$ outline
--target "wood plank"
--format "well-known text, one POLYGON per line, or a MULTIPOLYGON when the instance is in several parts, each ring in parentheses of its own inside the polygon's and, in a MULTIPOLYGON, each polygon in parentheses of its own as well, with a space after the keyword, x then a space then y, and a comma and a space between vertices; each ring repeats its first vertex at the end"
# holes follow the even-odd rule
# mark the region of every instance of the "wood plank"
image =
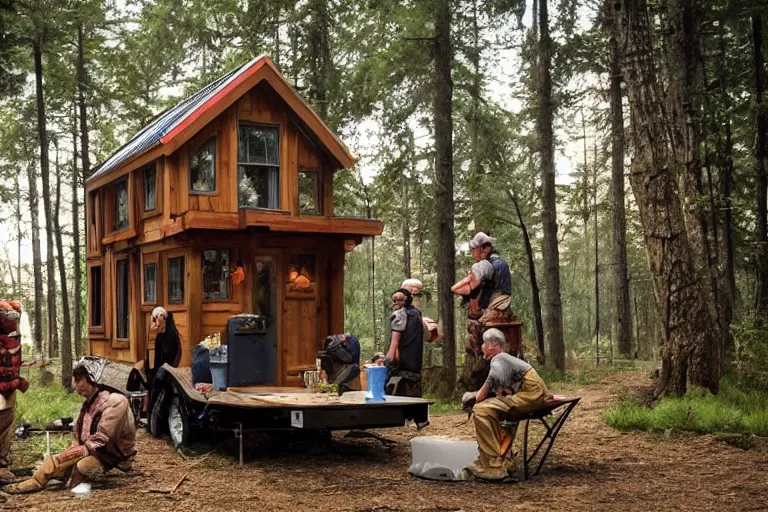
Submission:
POLYGON ((186 229, 217 229, 236 230, 240 229, 240 216, 236 213, 230 213, 226 212, 222 213, 210 211, 198 211, 192 210, 185 213, 183 217, 183 224, 186 229))

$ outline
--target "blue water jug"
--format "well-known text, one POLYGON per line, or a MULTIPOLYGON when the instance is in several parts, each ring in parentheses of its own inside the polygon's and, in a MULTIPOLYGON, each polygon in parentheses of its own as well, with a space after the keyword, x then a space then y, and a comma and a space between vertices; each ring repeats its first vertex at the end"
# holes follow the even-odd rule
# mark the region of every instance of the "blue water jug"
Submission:
POLYGON ((385 401, 384 392, 387 373, 387 368, 384 366, 368 366, 366 369, 367 389, 365 397, 366 401, 385 401))

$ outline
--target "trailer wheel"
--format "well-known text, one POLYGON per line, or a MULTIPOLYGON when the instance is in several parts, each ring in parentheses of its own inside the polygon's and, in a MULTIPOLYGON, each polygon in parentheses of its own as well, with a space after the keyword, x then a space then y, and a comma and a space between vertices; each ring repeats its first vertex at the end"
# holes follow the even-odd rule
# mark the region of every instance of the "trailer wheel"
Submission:
POLYGON ((160 438, 164 432, 166 424, 168 404, 167 403, 168 391, 164 388, 159 390, 156 398, 152 406, 149 417, 148 425, 150 433, 155 437, 160 438))
POLYGON ((174 396, 170 404, 167 418, 169 431, 171 440, 175 448, 188 445, 191 437, 191 431, 186 412, 182 404, 182 399, 178 396, 174 396))

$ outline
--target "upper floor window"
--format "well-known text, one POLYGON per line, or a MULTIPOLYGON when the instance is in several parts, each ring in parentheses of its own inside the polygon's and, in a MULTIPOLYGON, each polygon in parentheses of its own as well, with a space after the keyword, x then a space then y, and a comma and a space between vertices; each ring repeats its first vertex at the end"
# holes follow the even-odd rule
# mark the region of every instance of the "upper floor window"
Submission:
POLYGON ((300 213, 304 215, 317 215, 321 214, 318 201, 319 179, 319 173, 316 171, 300 171, 298 174, 298 192, 300 213))
POLYGON ((157 174, 156 169, 153 164, 152 166, 144 169, 143 174, 144 207, 145 212, 154 211, 157 207, 157 174))
POLYGON ((116 199, 115 204, 116 208, 115 225, 115 232, 126 228, 129 226, 129 209, 128 186, 127 180, 122 180, 116 184, 116 199))
POLYGON ((102 270, 102 266, 90 266, 90 308, 89 325, 92 327, 99 327, 103 326, 103 305, 102 301, 103 293, 102 270))
POLYGON ((239 128, 238 147, 238 200, 240 208, 256 208, 279 209, 279 170, 280 166, 279 143, 279 128, 241 124, 239 128))
POLYGON ((205 142, 190 159, 190 192, 197 193, 214 192, 216 188, 215 177, 216 141, 215 137, 205 142))

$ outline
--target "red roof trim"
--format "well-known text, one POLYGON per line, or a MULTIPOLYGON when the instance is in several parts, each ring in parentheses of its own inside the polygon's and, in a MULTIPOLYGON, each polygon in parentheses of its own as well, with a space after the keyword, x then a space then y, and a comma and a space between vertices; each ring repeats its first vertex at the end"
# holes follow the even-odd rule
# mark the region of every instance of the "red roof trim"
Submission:
POLYGON ((170 142, 186 128, 194 122, 205 113, 215 107, 218 102, 236 88, 242 83, 247 80, 263 67, 266 59, 260 59, 257 63, 236 78, 205 103, 197 109, 171 131, 160 139, 161 143, 164 145, 170 142))

